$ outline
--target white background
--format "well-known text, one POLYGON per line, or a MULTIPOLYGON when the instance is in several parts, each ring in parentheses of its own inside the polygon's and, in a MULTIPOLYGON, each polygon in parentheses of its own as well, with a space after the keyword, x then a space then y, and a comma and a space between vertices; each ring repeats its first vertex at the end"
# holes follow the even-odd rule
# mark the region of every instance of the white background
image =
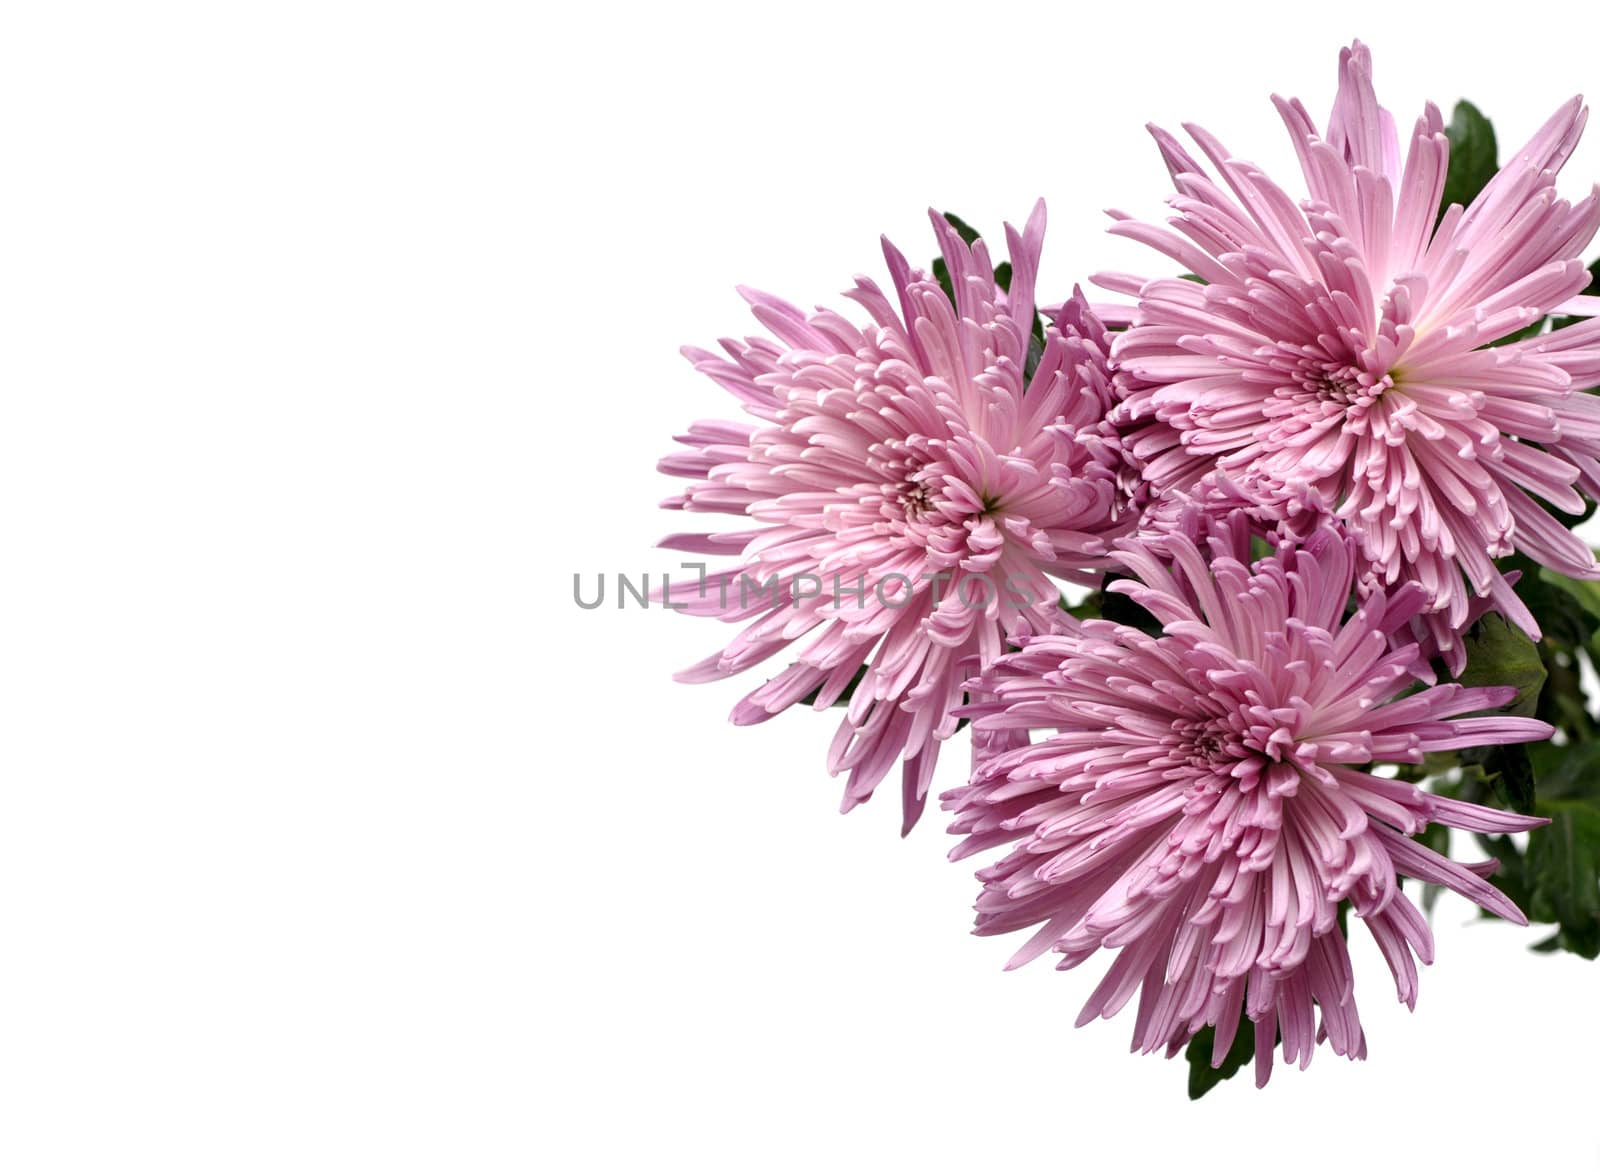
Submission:
MULTIPOLYGON (((1598 27, 1583 5, 1507 9, 1503 28, 1476 24, 1463 9, 1347 2, 1325 7, 911 5, 896 14, 860 3, 765 6, 10 5, 0 28, 0 557, 0 1168, 33 1169, 911 1168, 1149 1166, 1595 1167, 1593 1102, 1600 970, 1575 958, 1528 955, 1539 930, 1478 923, 1452 898, 1437 909, 1439 959, 1408 1016, 1370 943, 1356 953, 1372 1059, 1352 1065, 1323 1050, 1307 1074, 1282 1068, 1260 1095, 1242 1078, 1190 1105, 1181 1065, 1125 1054, 1131 1019, 1071 1028, 1094 972, 999 971, 1014 942, 968 936, 972 864, 950 865, 938 813, 902 843, 892 793, 844 819, 821 762, 833 721, 802 713, 742 731, 724 721, 743 684, 678 688, 668 674, 714 649, 726 629, 653 610, 578 610, 571 575, 671 570, 677 558, 650 548, 677 521, 652 506, 673 487, 652 470, 675 429, 733 404, 674 352, 751 326, 731 285, 745 281, 811 304, 880 269, 879 231, 919 258, 932 251, 922 209, 948 206, 989 230, 1050 198, 1045 287, 1151 259, 1102 234, 1105 206, 1156 215, 1166 178, 1141 124, 1196 120, 1280 174, 1291 157, 1267 94, 1295 93, 1326 115, 1339 45, 1360 34, 1375 46, 1380 92, 1407 127, 1423 100, 1473 96, 1512 146, 1596 71, 1598 27)), ((1570 168, 1569 195, 1600 173, 1594 139, 1570 168)))

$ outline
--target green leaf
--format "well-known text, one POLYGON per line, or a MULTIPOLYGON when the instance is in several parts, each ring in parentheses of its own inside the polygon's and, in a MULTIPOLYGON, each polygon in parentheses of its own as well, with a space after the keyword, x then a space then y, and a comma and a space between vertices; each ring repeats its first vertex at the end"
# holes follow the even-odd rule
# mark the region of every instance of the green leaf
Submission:
POLYGON ((1600 958, 1600 740, 1560 746, 1548 743, 1533 746, 1530 755, 1537 771, 1539 793, 1534 812, 1551 819, 1551 825, 1529 831, 1527 850, 1521 851, 1508 835, 1479 835, 1478 840, 1502 868, 1491 880, 1535 921, 1556 924, 1557 932, 1533 947, 1540 951, 1566 950, 1590 959, 1600 958))
POLYGON ((947 211, 942 213, 944 217, 956 231, 962 240, 969 246, 979 239, 981 234, 961 218, 952 212, 947 211))
POLYGON ((1009 292, 1013 268, 1010 261, 1004 261, 994 267, 994 275, 996 283, 1002 290, 1009 292))
POLYGON ((1108 621, 1135 628, 1157 637, 1165 633, 1159 621, 1144 608, 1124 594, 1106 589, 1112 582, 1127 577, 1113 572, 1107 574, 1103 582, 1099 600, 1101 617, 1108 621))
MULTIPOLYGON (((1568 651, 1583 647, 1600 631, 1600 584, 1576 580, 1542 567, 1524 555, 1516 554, 1497 563, 1502 572, 1521 572, 1515 588, 1518 596, 1538 620, 1543 635, 1540 650, 1545 653, 1552 645, 1568 651)), ((1564 514, 1559 514, 1569 525, 1577 523, 1577 519, 1564 514)))
MULTIPOLYGON (((1536 498, 1537 502, 1546 514, 1555 519, 1570 530, 1588 520, 1594 513, 1596 508, 1594 500, 1585 499, 1582 510, 1578 513, 1571 513, 1549 501, 1542 498, 1536 498)), ((1534 566, 1535 572, 1538 568, 1526 555, 1518 554, 1508 559, 1502 559, 1507 565, 1519 565, 1525 563, 1534 566)), ((1542 445, 1530 443, 1534 447, 1542 449, 1542 445)))
POLYGON ((1530 832, 1524 863, 1530 882, 1528 914, 1534 919, 1559 924, 1558 945, 1593 960, 1600 955, 1600 805, 1583 801, 1557 801, 1540 804, 1540 811, 1553 819, 1550 826, 1530 832))
POLYGON ((1547 502, 1540 501, 1547 506, 1547 511, 1552 511, 1552 515, 1556 516, 1567 529, 1573 529, 1591 519, 1597 511, 1597 504, 1595 500, 1585 498, 1584 507, 1580 513, 1574 514, 1549 506, 1547 502))
POLYGON ((1146 610, 1127 596, 1106 588, 1113 582, 1127 577, 1112 570, 1104 576, 1100 588, 1092 592, 1076 605, 1069 605, 1063 597, 1060 608, 1080 620, 1100 619, 1126 626, 1134 627, 1158 638, 1164 633, 1160 623, 1146 610))
POLYGON ((1538 318, 1526 326, 1496 339, 1487 344, 1491 347, 1497 347, 1524 340, 1541 334, 1551 320, 1547 315, 1538 318))
MULTIPOLYGON (((1572 628, 1564 633, 1574 645, 1581 646, 1587 643, 1600 628, 1600 582, 1574 579, 1544 567, 1538 570, 1538 582, 1553 591, 1563 594, 1578 605, 1586 619, 1581 618, 1574 622, 1572 628)), ((1548 627, 1547 612, 1542 606, 1535 610, 1542 630, 1548 627)), ((1528 584, 1526 574, 1517 591, 1528 601, 1528 584)), ((1537 600, 1545 604, 1562 602, 1559 597, 1552 599, 1548 595, 1537 600)), ((1573 619, 1569 612, 1564 618, 1573 619)), ((1546 630, 1547 637, 1553 632, 1546 630)))
MULTIPOLYGON (((1458 794, 1461 799, 1481 804, 1490 799, 1499 807, 1525 814, 1533 813, 1535 798, 1535 771, 1526 744, 1476 746, 1463 749, 1459 753, 1462 783, 1458 794)), ((1445 789, 1435 786, 1441 793, 1445 789)))
POLYGON ((1482 763, 1494 795, 1501 805, 1518 813, 1532 814, 1535 806, 1535 776, 1526 746, 1521 744, 1491 746, 1482 763))
POLYGON ((1521 554, 1501 561, 1502 570, 1521 573, 1515 591, 1538 620, 1543 633, 1538 648, 1547 677, 1533 715, 1554 725, 1568 740, 1580 742, 1600 737, 1600 727, 1589 714, 1582 680, 1584 659, 1596 660, 1600 641, 1600 585, 1577 580, 1543 568, 1521 554))
POLYGON ((1441 200, 1440 215, 1452 204, 1469 205, 1497 171, 1497 146, 1494 131, 1488 119, 1470 102, 1460 101, 1454 109, 1450 124, 1444 129, 1450 143, 1449 163, 1441 200))
POLYGON ((1431 823, 1422 831, 1413 837, 1422 845, 1440 854, 1444 854, 1448 852, 1450 838, 1449 828, 1441 823, 1431 823))
POLYGON ((1059 600, 1059 608, 1066 613, 1080 620, 1098 618, 1100 617, 1101 596, 1099 591, 1091 591, 1081 602, 1074 604, 1070 603, 1064 593, 1059 600))
MULTIPOLYGON (((867 665, 862 665, 856 672, 834 703, 833 707, 838 707, 848 705, 856 689, 867 673, 867 665)), ((821 694, 821 687, 818 686, 796 703, 803 705, 813 705, 821 694)))
POLYGON ((1539 695, 1547 676, 1538 648, 1527 636, 1496 613, 1489 613, 1473 625, 1464 638, 1468 660, 1458 679, 1463 686, 1510 686, 1516 688, 1516 696, 1500 710, 1509 715, 1532 716, 1537 707, 1539 695))
MULTIPOLYGON (((1490 880, 1514 903, 1525 911, 1529 903, 1529 898, 1522 853, 1512 839, 1505 835, 1480 835, 1476 838, 1487 854, 1502 864, 1500 869, 1490 880)), ((1482 915, 1487 918, 1495 918, 1492 913, 1483 910, 1482 915)))
POLYGON ((1203 1027, 1190 1041, 1184 1053, 1189 1066, 1188 1097, 1192 1100, 1197 1100, 1223 1081, 1232 1077, 1255 1057, 1255 1031, 1253 1023, 1241 1015, 1241 1021, 1230 1047, 1219 1066, 1211 1066, 1216 1031, 1210 1026, 1203 1027))
POLYGON ((1531 746, 1531 756, 1538 774, 1542 804, 1570 802, 1591 802, 1600 808, 1600 742, 1577 745, 1558 745, 1552 742, 1541 742, 1531 746))
POLYGON ((1044 338, 1038 333, 1034 333, 1030 338, 1024 366, 1024 386, 1028 385, 1032 380, 1044 355, 1045 345, 1044 338))

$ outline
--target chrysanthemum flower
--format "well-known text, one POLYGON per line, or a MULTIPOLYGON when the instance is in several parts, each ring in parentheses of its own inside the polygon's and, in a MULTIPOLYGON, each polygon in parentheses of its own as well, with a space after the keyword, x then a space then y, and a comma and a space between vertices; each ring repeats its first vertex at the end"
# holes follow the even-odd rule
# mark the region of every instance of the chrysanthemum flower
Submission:
POLYGON ((1146 540, 1158 541, 1160 537, 1179 528, 1189 528, 1192 536, 1206 527, 1194 528, 1197 517, 1224 522, 1241 516, 1249 521, 1250 536, 1260 537, 1275 546, 1300 544, 1321 528, 1333 523, 1326 504, 1313 486, 1302 483, 1290 484, 1264 483, 1249 475, 1237 480, 1220 471, 1212 469, 1186 488, 1172 488, 1147 502, 1139 514, 1139 531, 1146 540))
MULTIPOLYGON (((1314 487, 1303 482, 1288 484, 1263 482, 1247 474, 1238 481, 1213 468, 1188 489, 1169 489, 1166 493, 1149 497, 1139 514, 1138 539, 1160 552, 1166 535, 1180 530, 1198 544, 1228 540, 1227 552, 1237 560, 1251 561, 1253 541, 1279 551, 1297 547, 1322 528, 1340 526, 1314 487)), ((1457 639, 1458 629, 1444 624, 1442 615, 1415 613, 1408 624, 1392 632, 1391 643, 1415 643, 1420 651, 1415 668, 1417 677, 1433 681, 1432 662, 1441 658, 1458 675, 1465 663, 1465 646, 1457 639)), ((1364 562, 1354 584, 1358 598, 1385 588, 1371 566, 1364 562)), ((1469 626, 1495 607, 1491 598, 1472 597, 1469 602, 1464 626, 1469 626)), ((1515 570, 1506 574, 1507 583, 1514 586, 1520 575, 1515 570)))
POLYGON ((1134 325, 1118 339, 1113 355, 1138 380, 1119 414, 1156 489, 1185 488, 1214 467, 1263 491, 1312 489, 1360 540, 1362 553, 1384 584, 1415 582, 1425 590, 1430 629, 1448 652, 1468 616, 1470 594, 1492 597, 1497 607, 1535 637, 1538 626, 1493 564, 1515 550, 1572 576, 1600 577, 1592 552, 1540 505, 1581 513, 1579 492, 1600 490, 1600 401, 1574 392, 1570 370, 1596 365, 1600 336, 1591 330, 1493 348, 1487 345, 1557 310, 1588 310, 1573 299, 1588 281, 1579 254, 1600 225, 1600 190, 1573 206, 1557 197, 1553 181, 1578 140, 1587 114, 1577 98, 1563 106, 1464 209, 1453 206, 1435 226, 1450 150, 1439 112, 1430 104, 1417 122, 1403 159, 1393 118, 1376 103, 1367 50, 1359 44, 1341 55, 1338 97, 1325 133, 1298 102, 1274 99, 1297 151, 1310 198, 1301 202, 1200 128, 1186 128, 1221 177, 1220 185, 1168 133, 1152 128, 1177 189, 1168 228, 1122 217, 1112 231, 1153 246, 1207 282, 1103 276, 1102 285, 1139 296, 1134 325))
POLYGON ((1482 878, 1492 867, 1456 864, 1410 837, 1432 822, 1475 831, 1521 831, 1542 822, 1442 797, 1372 770, 1386 763, 1421 762, 1424 753, 1545 738, 1551 727, 1529 718, 1460 715, 1506 704, 1515 689, 1435 686, 1412 692, 1416 645, 1390 643, 1425 600, 1415 585, 1371 593, 1347 619, 1345 615, 1360 557, 1350 538, 1327 529, 1250 567, 1225 553, 1241 544, 1224 520, 1204 552, 1181 526, 1161 538, 1162 556, 1137 539, 1121 542, 1119 558, 1134 577, 1114 584, 1162 624, 1159 636, 1099 620, 1029 640, 974 683, 974 727, 989 738, 1043 734, 1042 740, 996 755, 944 800, 964 841, 955 857, 1014 842, 1009 855, 980 872, 979 935, 1038 928, 1010 963, 1017 966, 1054 948, 1071 969, 1104 947, 1117 953, 1078 1021, 1116 1014, 1138 993, 1135 1047, 1172 1055, 1204 1026, 1215 1026, 1215 1063, 1227 1053, 1244 1012, 1255 1029, 1258 1083, 1266 1082, 1279 1033, 1285 1061, 1308 1063, 1319 1038, 1351 1058, 1365 1055, 1340 907, 1345 900, 1383 950, 1403 1001, 1415 1005, 1417 958, 1433 958, 1429 926, 1399 887, 1401 874, 1444 886, 1509 920, 1526 923, 1514 904, 1482 878))
POLYGON ((824 710, 855 686, 827 761, 832 772, 849 771, 844 809, 865 800, 897 760, 901 760, 905 830, 921 812, 941 740, 957 730, 956 706, 973 663, 991 663, 1011 640, 1048 627, 1059 608, 1060 590, 1049 578, 1091 583, 1109 550, 1108 539, 1132 523, 1119 515, 1114 451, 1098 432, 1111 400, 1105 330, 1079 296, 1065 306, 1048 329, 1031 378, 1025 377, 1035 320, 1034 286, 1046 222, 1041 202, 1021 233, 1006 228, 1013 273, 1002 291, 982 241, 967 245, 942 215, 931 216, 956 300, 885 241, 894 302, 864 277, 848 294, 872 319, 862 327, 827 309, 810 315, 769 295, 744 291, 770 337, 723 341, 728 358, 689 348, 686 357, 735 396, 758 424, 698 423, 679 439, 690 451, 663 459, 660 469, 693 482, 666 507, 748 516, 755 527, 732 533, 675 534, 662 545, 699 554, 737 553, 738 565, 672 588, 672 599, 690 612, 746 625, 727 647, 677 677, 697 683, 736 674, 781 654, 794 661, 736 705, 735 723, 757 723, 805 699, 824 710))

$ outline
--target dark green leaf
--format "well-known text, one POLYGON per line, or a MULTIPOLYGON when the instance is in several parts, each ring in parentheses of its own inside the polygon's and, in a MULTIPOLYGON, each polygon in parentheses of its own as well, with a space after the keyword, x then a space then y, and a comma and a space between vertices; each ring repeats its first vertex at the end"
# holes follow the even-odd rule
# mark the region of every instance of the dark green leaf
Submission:
POLYGON ((1600 807, 1600 742, 1577 745, 1558 745, 1551 742, 1540 742, 1530 747, 1530 755, 1537 771, 1541 798, 1545 803, 1566 802, 1591 802, 1600 807))
POLYGON ((1560 925, 1557 938, 1561 946, 1593 960, 1600 955, 1600 805, 1584 801, 1541 802, 1540 811, 1553 819, 1550 826, 1530 832, 1524 861, 1530 884, 1528 912, 1531 918, 1560 925))
POLYGON ((1496 613, 1490 613, 1474 624, 1465 637, 1467 661, 1458 681, 1465 686, 1510 686, 1516 689, 1515 697, 1500 710, 1511 715, 1532 716, 1537 707, 1539 695, 1547 675, 1537 646, 1522 632, 1496 613))
POLYGON ((996 283, 1001 289, 1009 292, 1013 269, 1010 261, 1004 261, 994 267, 994 275, 996 283))
POLYGON ((1230 1047, 1219 1066, 1211 1066, 1216 1032, 1212 1026, 1203 1027, 1190 1041, 1184 1053, 1189 1066, 1188 1095, 1191 1100, 1197 1100, 1218 1084, 1234 1076, 1242 1068, 1253 1060, 1255 1052, 1255 1032, 1253 1023, 1243 1017, 1230 1047))
POLYGON ((1449 828, 1441 823, 1430 823, 1423 831, 1414 836, 1419 843, 1437 853, 1444 854, 1448 852, 1450 837, 1449 828))
MULTIPOLYGON (((1537 502, 1546 513, 1567 528, 1572 529, 1589 519, 1595 513, 1595 503, 1591 500, 1585 500, 1583 509, 1578 513, 1571 513, 1547 500, 1536 498, 1537 502)), ((1537 572, 1537 566, 1524 555, 1519 554, 1503 560, 1506 565, 1520 565, 1525 563, 1532 566, 1537 572)), ((1529 446, 1543 450, 1541 445, 1531 442, 1529 446)))
POLYGON ((1540 566, 1524 555, 1519 554, 1498 563, 1502 572, 1520 571, 1515 589, 1518 596, 1538 620, 1543 636, 1541 652, 1553 646, 1569 651, 1586 645, 1600 628, 1600 584, 1575 580, 1540 566))
POLYGON ((969 246, 979 239, 981 234, 958 216, 951 212, 946 211, 942 214, 955 230, 962 240, 969 246))
POLYGON ((1028 348, 1025 360, 1024 375, 1024 385, 1030 384, 1044 355, 1045 345, 1043 338, 1038 334, 1030 335, 1028 348))
POLYGON ((1535 798, 1535 772, 1526 746, 1521 744, 1476 746, 1460 750, 1463 784, 1461 798, 1481 804, 1490 801, 1499 807, 1525 814, 1532 814, 1535 798))
POLYGON ((1156 636, 1163 635, 1163 628, 1153 615, 1126 595, 1106 589, 1112 582, 1126 576, 1113 573, 1106 575, 1101 592, 1100 604, 1101 616, 1108 621, 1135 628, 1156 636))
MULTIPOLYGON (((1492 882, 1520 908, 1526 909, 1529 902, 1525 871, 1521 852, 1513 840, 1507 835, 1477 835, 1477 840, 1487 854, 1501 864, 1500 870, 1492 877, 1492 882)), ((1488 917, 1493 915, 1486 911, 1482 915, 1488 917)))
POLYGON ((1522 744, 1494 745, 1485 757, 1484 768, 1489 777, 1492 792, 1501 805, 1521 814, 1532 814, 1535 803, 1535 777, 1526 746, 1522 744))
POLYGON ((1524 340, 1538 335, 1544 331, 1547 323, 1552 319, 1545 317, 1539 317, 1528 325, 1494 340, 1488 344, 1492 347, 1497 347, 1524 340))
POLYGON ((1535 921, 1555 924, 1558 931, 1535 946, 1540 951, 1565 950, 1592 959, 1600 956, 1600 740, 1560 746, 1548 743, 1533 746, 1530 756, 1537 771, 1539 793, 1534 812, 1551 819, 1551 825, 1529 831, 1527 850, 1521 851, 1508 835, 1479 835, 1477 839, 1502 868, 1491 880, 1535 921))
POLYGON ((1497 146, 1493 129, 1488 119, 1470 102, 1462 101, 1455 106, 1450 123, 1445 129, 1450 145, 1449 163, 1441 201, 1440 214, 1452 204, 1469 205, 1497 171, 1497 146))
POLYGON ((1100 609, 1102 597, 1099 591, 1092 591, 1081 602, 1074 604, 1069 603, 1065 595, 1061 597, 1059 604, 1061 610, 1080 620, 1097 618, 1101 617, 1100 609))
POLYGON ((1573 579, 1546 568, 1539 568, 1537 578, 1537 587, 1530 583, 1526 574, 1518 586, 1518 592, 1534 611, 1547 638, 1557 636, 1573 646, 1584 646, 1600 628, 1600 582, 1573 579), (1553 609, 1559 613, 1564 625, 1561 630, 1550 630, 1549 614, 1553 609), (1544 589, 1530 598, 1530 593, 1539 587, 1544 589))
POLYGON ((1569 513, 1562 510, 1555 510, 1553 514, 1569 529, 1573 529, 1591 519, 1597 511, 1597 502, 1592 499, 1585 499, 1583 511, 1576 514, 1569 513))
POLYGON ((1600 590, 1596 584, 1575 580, 1542 568, 1521 554, 1501 562, 1503 570, 1520 572, 1516 593, 1537 618, 1543 633, 1538 649, 1547 677, 1533 715, 1554 725, 1571 741, 1587 741, 1600 735, 1600 729, 1588 713, 1582 681, 1582 658, 1593 658, 1600 639, 1600 590))
MULTIPOLYGON (((834 703, 835 707, 847 705, 850 701, 856 689, 865 676, 868 668, 863 664, 856 672, 834 703)), ((804 705, 813 705, 821 694, 820 686, 801 699, 798 703, 804 705)))

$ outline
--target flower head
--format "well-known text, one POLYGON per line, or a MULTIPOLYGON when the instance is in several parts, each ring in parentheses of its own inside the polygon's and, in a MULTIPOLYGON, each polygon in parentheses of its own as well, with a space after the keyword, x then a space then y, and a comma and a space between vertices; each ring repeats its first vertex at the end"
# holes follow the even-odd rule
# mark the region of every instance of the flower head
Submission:
POLYGON ((1414 581, 1424 590, 1429 628, 1447 653, 1468 617, 1471 595, 1486 596, 1533 636, 1538 627, 1493 562, 1515 550, 1572 576, 1600 577, 1592 552, 1545 510, 1541 501, 1575 514, 1584 508, 1575 486, 1600 490, 1600 400, 1573 392, 1574 380, 1600 364, 1600 334, 1588 329, 1496 347, 1489 346, 1558 309, 1587 310, 1573 300, 1589 280, 1579 255, 1600 224, 1600 188, 1574 206, 1556 196, 1554 179, 1579 138, 1587 114, 1576 98, 1562 107, 1467 206, 1437 216, 1450 152, 1440 113, 1430 104, 1415 124, 1404 155, 1392 116, 1376 103, 1367 50, 1358 43, 1341 55, 1338 97, 1324 132, 1297 101, 1274 99, 1296 149, 1309 197, 1301 202, 1200 128, 1187 129, 1221 178, 1220 184, 1167 132, 1152 130, 1177 189, 1168 228, 1120 217, 1112 231, 1152 245, 1205 282, 1104 277, 1101 283, 1139 296, 1133 326, 1116 341, 1115 356, 1136 379, 1118 413, 1156 489, 1185 488, 1215 468, 1266 494, 1311 489, 1359 539, 1361 554, 1385 585, 1414 581))
POLYGON ((661 544, 682 551, 738 554, 737 565, 703 581, 673 588, 673 601, 691 612, 745 625, 726 647, 678 677, 698 682, 736 674, 782 653, 793 662, 737 704, 735 723, 759 722, 805 699, 820 710, 851 694, 827 763, 833 772, 849 771, 844 808, 864 800, 899 759, 907 830, 922 809, 940 742, 957 730, 954 708, 973 663, 992 663, 1008 641, 1048 628, 1060 604, 1050 577, 1089 583, 1109 552, 1108 539, 1132 524, 1118 509, 1115 454, 1099 429, 1111 401, 1106 330, 1078 296, 1035 338, 1034 286, 1046 222, 1041 202, 1021 233, 1006 229, 1013 272, 1003 289, 981 240, 968 245, 942 215, 932 215, 953 295, 884 241, 894 301, 863 277, 848 294, 872 319, 861 327, 826 309, 810 315, 765 293, 745 292, 769 337, 723 342, 727 358, 688 348, 686 356, 737 398, 756 424, 699 423, 678 439, 690 449, 661 461, 662 470, 692 480, 666 507, 746 515, 754 525, 737 533, 673 535, 661 544))
POLYGON ((1042 734, 1042 739, 990 757, 944 804, 956 813, 951 832, 967 835, 956 858, 1010 842, 1010 854, 980 872, 977 931, 985 935, 1036 927, 1013 966, 1055 948, 1070 969, 1104 948, 1118 953, 1078 1020, 1112 1016, 1138 993, 1135 1047, 1172 1054, 1206 1025, 1216 1027, 1216 1063, 1227 1053, 1242 1014, 1255 1023, 1259 1083, 1270 1073, 1274 1038, 1281 1033, 1284 1059, 1306 1064, 1321 1036, 1338 1054, 1365 1056, 1340 908, 1345 901, 1379 944, 1405 1003, 1415 1004, 1417 958, 1433 958, 1429 926, 1399 887, 1401 874, 1448 887, 1501 916, 1526 923, 1511 901, 1484 880, 1487 869, 1455 863, 1410 838, 1431 822, 1483 832, 1527 829, 1541 821, 1438 796, 1375 769, 1387 763, 1420 763, 1427 752, 1545 738, 1552 730, 1540 721, 1509 716, 1461 716, 1507 703, 1515 689, 1445 685, 1411 691, 1418 648, 1392 639, 1425 602, 1418 586, 1371 592, 1347 619, 1346 607, 1361 558, 1351 540, 1329 528, 1250 566, 1230 555, 1248 518, 1216 522, 1203 546, 1182 525, 1163 537, 1161 554, 1139 540, 1119 543, 1119 558, 1134 577, 1114 584, 1162 624, 1159 635, 1098 620, 1035 638, 998 661, 974 686, 974 728, 990 738, 1042 734))
POLYGON ((1222 528, 1224 532, 1245 534, 1245 527, 1236 523, 1240 518, 1248 522, 1248 536, 1257 537, 1276 546, 1301 544, 1318 530, 1334 523, 1315 487, 1302 483, 1289 484, 1265 483, 1247 475, 1238 481, 1219 470, 1209 471, 1188 487, 1169 489, 1166 494, 1150 499, 1139 516, 1139 531, 1147 541, 1156 542, 1173 530, 1187 530, 1192 537, 1218 529, 1214 522, 1230 522, 1222 528))

